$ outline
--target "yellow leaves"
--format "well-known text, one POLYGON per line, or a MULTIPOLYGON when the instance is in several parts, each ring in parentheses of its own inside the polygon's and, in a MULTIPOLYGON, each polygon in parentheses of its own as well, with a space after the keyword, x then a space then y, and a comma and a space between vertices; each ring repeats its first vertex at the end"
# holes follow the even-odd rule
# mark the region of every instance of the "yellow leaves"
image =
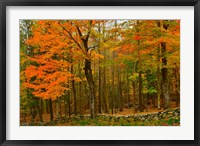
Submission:
POLYGON ((91 58, 94 59, 104 59, 104 56, 95 52, 96 51, 92 51, 91 54, 91 58))
POLYGON ((144 54, 148 54, 152 51, 149 49, 145 49, 140 51, 140 55, 144 54))
POLYGON ((87 81, 87 78, 85 77, 81 80, 83 81, 87 81))
POLYGON ((73 53, 73 58, 76 60, 82 60, 84 57, 84 55, 82 51, 80 50, 75 50, 74 48, 73 53))
MULTIPOLYGON (((133 73, 133 75, 129 77, 129 80, 134 81, 138 79, 139 77, 139 73, 133 73)), ((145 74, 141 74, 142 79, 145 80, 146 78, 145 74)))
POLYGON ((138 73, 134 73, 133 75, 129 77, 129 80, 134 81, 138 79, 139 75, 138 73))
POLYGON ((115 48, 110 48, 109 50, 111 53, 118 50, 120 47, 113 47, 115 48))
POLYGON ((74 81, 77 82, 81 82, 82 80, 78 77, 74 77, 74 81))

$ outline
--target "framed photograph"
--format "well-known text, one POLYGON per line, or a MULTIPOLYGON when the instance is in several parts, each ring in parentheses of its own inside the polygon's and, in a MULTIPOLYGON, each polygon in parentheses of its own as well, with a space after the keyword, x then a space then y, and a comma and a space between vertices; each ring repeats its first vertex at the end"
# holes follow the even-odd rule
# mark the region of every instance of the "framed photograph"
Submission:
POLYGON ((95 1, 89 0, 39 0, 2 0, 0 4, 1 15, 0 19, 1 25, 0 34, 0 66, 1 72, 0 81, 1 85, 0 92, 0 142, 1 146, 34 145, 116 145, 185 145, 190 146, 199 144, 199 106, 198 80, 199 48, 200 2, 196 0, 159 0, 119 0, 111 1, 99 0, 95 1))

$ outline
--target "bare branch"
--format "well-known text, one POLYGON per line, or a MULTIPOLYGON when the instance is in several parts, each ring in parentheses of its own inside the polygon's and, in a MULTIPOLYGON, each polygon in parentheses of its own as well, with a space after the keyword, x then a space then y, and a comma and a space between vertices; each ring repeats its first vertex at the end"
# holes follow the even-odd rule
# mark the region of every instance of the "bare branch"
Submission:
POLYGON ((63 30, 67 32, 71 39, 77 44, 79 48, 83 50, 81 46, 72 35, 67 29, 60 25, 60 22, 59 24, 62 28, 63 30))
POLYGON ((76 27, 79 35, 82 39, 82 34, 79 27, 77 25, 76 27))
POLYGON ((90 20, 90 28, 88 32, 85 40, 88 41, 89 38, 92 25, 92 20, 90 20))

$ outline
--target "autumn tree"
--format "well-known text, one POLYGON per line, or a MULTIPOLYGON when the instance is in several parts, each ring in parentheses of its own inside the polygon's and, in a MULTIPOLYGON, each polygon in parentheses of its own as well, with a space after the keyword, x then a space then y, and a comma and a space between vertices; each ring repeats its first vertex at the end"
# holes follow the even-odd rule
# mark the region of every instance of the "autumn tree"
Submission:
POLYGON ((36 97, 48 100, 50 101, 50 119, 53 120, 52 101, 56 99, 64 94, 66 90, 70 90, 66 86, 67 82, 73 75, 67 71, 67 67, 69 67, 70 63, 63 60, 65 50, 69 47, 67 43, 64 44, 65 38, 59 35, 59 31, 57 30, 58 22, 56 21, 39 21, 34 25, 33 32, 33 37, 27 40, 27 44, 34 47, 33 56, 29 57, 29 60, 34 63, 27 67, 25 71, 25 75, 27 80, 24 84, 24 86, 33 90, 32 94, 36 97))

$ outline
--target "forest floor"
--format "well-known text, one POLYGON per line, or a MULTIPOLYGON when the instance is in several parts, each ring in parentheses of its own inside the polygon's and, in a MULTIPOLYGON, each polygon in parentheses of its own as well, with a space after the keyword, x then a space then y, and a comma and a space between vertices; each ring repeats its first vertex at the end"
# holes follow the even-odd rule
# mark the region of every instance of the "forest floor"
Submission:
MULTIPOLYGON (((158 118, 153 118, 150 120, 147 119, 142 121, 141 120, 135 121, 128 117, 133 116, 137 116, 152 115, 166 111, 162 109, 161 110, 157 110, 157 108, 150 106, 152 107, 148 107, 148 112, 140 112, 134 113, 134 109, 132 107, 130 108, 124 108, 122 112, 120 112, 112 114, 113 113, 105 114, 98 114, 96 118, 92 119, 91 119, 89 114, 87 112, 83 115, 78 115, 76 116, 72 115, 66 119, 62 117, 58 118, 55 118, 53 121, 49 122, 49 114, 43 114, 43 123, 39 122, 39 118, 37 115, 34 123, 31 123, 30 117, 27 117, 27 122, 29 126, 179 126, 180 124, 180 114, 177 116, 168 116, 168 112, 166 117, 158 118)), ((175 105, 171 105, 172 109, 175 108, 175 105)), ((26 124, 21 123, 22 126, 25 126, 26 124)))
POLYGON ((180 118, 171 118, 169 119, 154 120, 148 121, 133 121, 129 122, 125 120, 114 121, 110 121, 102 120, 102 121, 95 119, 90 119, 76 120, 64 123, 60 123, 55 126, 180 126, 180 118))

